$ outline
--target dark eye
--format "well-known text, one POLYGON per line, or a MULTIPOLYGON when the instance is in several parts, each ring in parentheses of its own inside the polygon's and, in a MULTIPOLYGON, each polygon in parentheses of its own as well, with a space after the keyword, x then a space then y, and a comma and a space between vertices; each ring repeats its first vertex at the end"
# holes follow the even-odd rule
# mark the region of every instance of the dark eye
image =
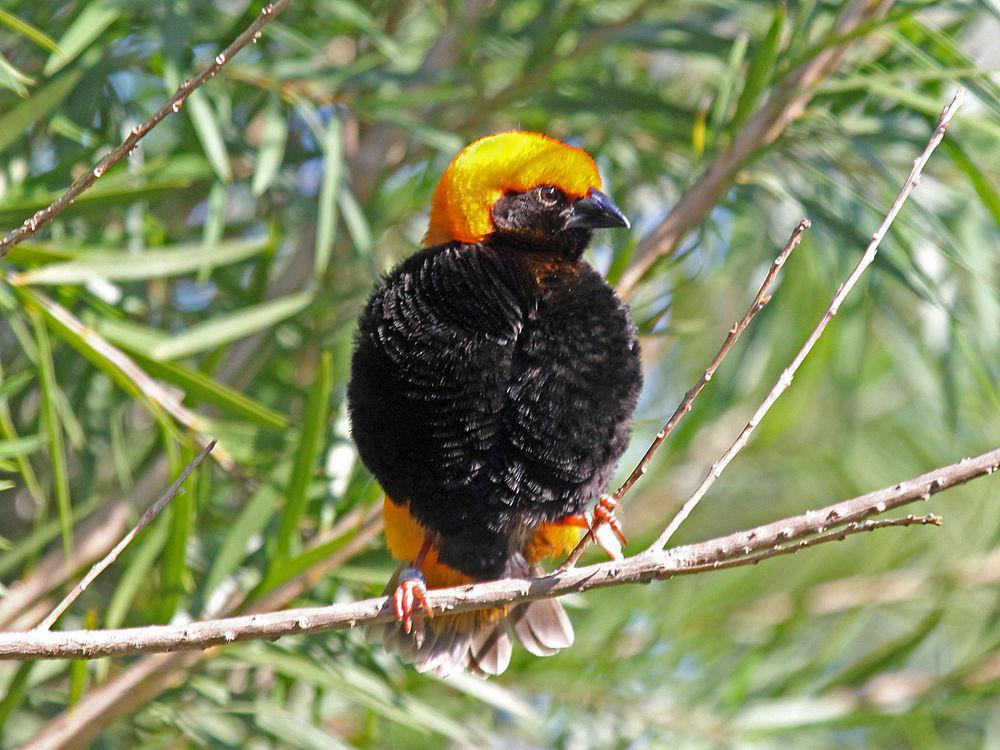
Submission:
POLYGON ((552 186, 545 185, 540 187, 538 193, 540 201, 544 206, 553 206, 557 204, 560 198, 561 191, 552 186))

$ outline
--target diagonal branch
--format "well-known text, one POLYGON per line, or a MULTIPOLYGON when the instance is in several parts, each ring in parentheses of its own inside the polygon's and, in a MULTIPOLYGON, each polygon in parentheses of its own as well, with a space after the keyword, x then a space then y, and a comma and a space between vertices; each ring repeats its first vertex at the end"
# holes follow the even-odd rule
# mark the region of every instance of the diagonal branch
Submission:
MULTIPOLYGON (((938 523, 938 516, 928 515, 873 521, 870 517, 919 500, 926 500, 941 491, 1000 470, 1000 447, 940 468, 904 482, 836 504, 723 537, 664 551, 653 548, 632 558, 566 570, 537 578, 516 578, 430 591, 427 599, 434 611, 454 613, 504 605, 591 589, 658 580, 748 564, 859 533, 890 527, 938 523)), ((0 634, 0 659, 61 658, 96 658, 102 656, 197 649, 244 640, 277 638, 284 635, 325 632, 393 618, 392 606, 385 596, 357 602, 258 614, 186 624, 114 630, 10 633, 0 634)))
POLYGON ((59 618, 99 575, 116 560, 121 553, 143 529, 148 526, 181 490, 182 485, 187 478, 202 462, 216 445, 212 439, 185 468, 174 482, 166 491, 151 507, 147 509, 138 522, 101 560, 94 564, 84 577, 44 619, 35 630, 48 631, 59 618))
POLYGON ((933 152, 942 140, 949 124, 960 107, 965 95, 965 89, 960 86, 951 101, 942 111, 936 126, 925 148, 915 161, 897 196, 862 256, 847 278, 838 288, 829 306, 788 367, 784 370, 776 383, 726 452, 712 467, 702 482, 650 547, 652 549, 662 549, 679 527, 694 509, 735 456, 746 446, 753 431, 778 399, 790 385, 794 376, 866 269, 873 263, 880 243, 912 191, 918 183, 923 169, 933 152))
POLYGON ((133 128, 123 143, 102 158, 93 169, 88 171, 76 180, 59 198, 24 221, 21 226, 7 233, 0 242, 0 259, 4 258, 11 248, 33 235, 42 227, 49 223, 95 183, 109 169, 131 153, 141 138, 168 116, 179 111, 185 100, 191 93, 217 74, 226 63, 247 45, 258 40, 264 26, 287 8, 292 0, 278 0, 264 4, 257 18, 197 76, 184 82, 164 104, 146 120, 133 128))
MULTIPOLYGON (((731 327, 722 345, 697 382, 688 390, 663 428, 659 431, 632 473, 612 495, 612 500, 615 506, 647 471, 652 458, 683 418, 691 409, 693 402, 711 379, 724 359, 756 315, 771 300, 771 290, 778 274, 796 247, 800 244, 803 234, 811 225, 808 219, 802 219, 793 231, 785 245, 770 267, 754 298, 743 317, 731 327)), ((592 529, 580 542, 561 566, 567 568, 574 566, 594 539, 594 533, 592 529)))

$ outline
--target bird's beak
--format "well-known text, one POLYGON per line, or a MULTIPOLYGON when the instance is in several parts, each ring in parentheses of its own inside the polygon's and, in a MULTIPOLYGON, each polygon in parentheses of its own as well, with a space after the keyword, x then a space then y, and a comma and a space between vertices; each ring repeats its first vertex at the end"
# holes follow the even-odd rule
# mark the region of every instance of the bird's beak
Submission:
POLYGON ((592 188, 587 195, 577 200, 571 204, 571 214, 566 224, 566 228, 584 228, 588 229, 617 227, 630 228, 630 222, 614 202, 605 194, 592 188))

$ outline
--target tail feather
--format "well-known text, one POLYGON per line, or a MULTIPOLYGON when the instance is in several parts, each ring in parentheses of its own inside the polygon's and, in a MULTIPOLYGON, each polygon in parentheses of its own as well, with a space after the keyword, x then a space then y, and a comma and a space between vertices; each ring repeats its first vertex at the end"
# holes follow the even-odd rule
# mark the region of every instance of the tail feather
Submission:
POLYGON ((524 613, 521 621, 526 624, 536 641, 547 649, 557 651, 572 645, 575 637, 572 625, 562 605, 556 599, 540 599, 529 602, 523 606, 524 613))
POLYGON ((503 673, 508 667, 513 651, 513 646, 508 629, 504 621, 500 621, 491 628, 482 628, 474 633, 470 644, 469 659, 470 666, 480 673, 486 676, 496 676, 503 673))

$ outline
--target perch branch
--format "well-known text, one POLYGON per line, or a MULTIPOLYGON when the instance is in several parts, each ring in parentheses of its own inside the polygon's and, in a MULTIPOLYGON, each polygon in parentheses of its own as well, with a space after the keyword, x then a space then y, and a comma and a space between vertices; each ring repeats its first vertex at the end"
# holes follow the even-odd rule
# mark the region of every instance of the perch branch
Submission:
MULTIPOLYGON (((888 521, 870 521, 870 517, 918 500, 924 500, 941 491, 1000 470, 1000 447, 889 487, 813 511, 715 539, 668 550, 650 550, 636 557, 562 571, 538 578, 512 578, 427 592, 433 610, 453 613, 498 606, 596 588, 651 581, 753 563, 755 554, 760 559, 796 552, 804 546, 838 540, 846 536, 891 526, 938 523, 937 516, 914 516, 888 521)), ((324 632, 392 618, 392 607, 385 596, 346 604, 263 613, 195 623, 114 630, 8 633, 0 634, 0 659, 71 658, 97 658, 101 656, 197 649, 248 639, 274 639, 285 635, 324 632)))
MULTIPOLYGON (((743 318, 731 327, 722 345, 697 382, 687 391, 679 404, 664 426, 658 433, 633 471, 611 497, 618 503, 632 487, 647 471, 652 458, 681 420, 690 410, 695 399, 712 378, 723 360, 757 314, 771 300, 771 289, 781 269, 794 249, 800 244, 803 234, 811 225, 808 219, 802 219, 793 231, 784 247, 773 262, 743 318)), ((592 530, 580 542, 563 563, 563 569, 573 567, 593 540, 592 530)))
POLYGON ((864 253, 847 278, 838 288, 830 304, 806 341, 729 448, 717 462, 713 464, 706 477, 651 546, 651 549, 662 549, 712 486, 735 456, 746 446, 753 431, 777 400, 791 384, 793 377, 838 311, 844 300, 857 283, 863 273, 874 261, 880 243, 912 191, 918 183, 922 172, 931 155, 943 138, 949 124, 961 105, 965 95, 965 88, 959 87, 952 100, 942 111, 932 135, 923 151, 914 162, 909 174, 879 227, 874 234, 864 253))
POLYGON ((257 18, 197 76, 182 83, 165 103, 145 121, 133 128, 122 144, 100 159, 95 167, 77 179, 59 198, 24 221, 21 226, 7 233, 0 242, 0 259, 6 256, 11 248, 33 235, 42 227, 48 224, 96 182, 109 169, 131 153, 141 138, 168 116, 179 111, 185 100, 191 93, 219 72, 221 68, 248 44, 258 40, 264 26, 287 8, 292 0, 277 0, 265 4, 257 18))
POLYGON ((174 482, 158 500, 146 510, 137 523, 101 560, 94 564, 85 576, 64 598, 37 627, 37 631, 48 631, 58 619, 101 573, 112 564, 137 535, 153 521, 181 490, 182 485, 189 475, 199 466, 215 445, 215 440, 209 442, 185 468, 174 482))

